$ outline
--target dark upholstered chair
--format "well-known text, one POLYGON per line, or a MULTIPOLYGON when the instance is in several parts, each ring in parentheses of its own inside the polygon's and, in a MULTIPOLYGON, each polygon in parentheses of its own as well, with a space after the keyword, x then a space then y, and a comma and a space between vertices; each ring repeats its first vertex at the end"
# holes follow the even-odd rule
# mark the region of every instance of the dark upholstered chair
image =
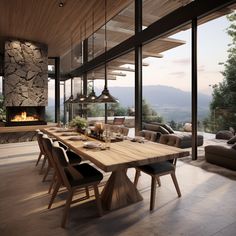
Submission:
POLYGON ((175 173, 175 170, 177 158, 172 161, 174 162, 170 161, 159 162, 157 163, 151 164, 137 167, 136 170, 135 178, 134 183, 136 187, 137 185, 140 174, 140 170, 141 171, 151 176, 152 180, 151 184, 151 188, 150 207, 150 211, 152 211, 153 210, 155 206, 156 186, 157 182, 158 183, 160 187, 160 184, 159 177, 165 175, 170 174, 172 178, 174 184, 179 198, 180 196, 181 198, 181 193, 179 187, 175 173))
MULTIPOLYGON (((48 138, 50 141, 52 146, 53 140, 54 139, 49 139, 48 136, 45 134, 44 134, 41 139, 41 140, 46 157, 48 161, 48 165, 45 173, 43 178, 43 182, 45 181, 50 171, 50 170, 54 168, 54 166, 52 162, 53 161, 51 157, 51 151, 48 147, 48 143, 47 143, 45 143, 45 139, 48 142, 48 138)), ((78 164, 82 161, 81 157, 72 151, 68 149, 68 147, 64 144, 62 142, 58 141, 60 147, 61 147, 66 151, 68 158, 69 162, 71 165, 78 164)), ((54 176, 51 182, 53 182, 55 175, 54 176)), ((50 192, 51 188, 50 190, 49 188, 49 194, 50 192)))
POLYGON ((115 117, 113 121, 113 125, 123 125, 125 121, 125 117, 120 118, 116 117, 115 117))
POLYGON ((55 161, 58 175, 59 175, 56 181, 56 186, 54 189, 48 208, 50 209, 53 202, 61 185, 64 185, 68 191, 68 195, 62 219, 61 226, 65 227, 68 214, 70 206, 72 201, 73 195, 75 190, 79 188, 85 188, 89 186, 93 186, 98 210, 100 216, 103 214, 98 187, 98 183, 99 184, 103 177, 102 173, 93 167, 86 163, 72 166, 69 162, 67 155, 64 149, 60 147, 58 143, 54 142, 52 149, 52 156, 55 161))
POLYGON ((155 142, 157 141, 157 132, 152 131, 148 130, 141 130, 143 131, 139 131, 138 135, 141 136, 150 141, 155 142))

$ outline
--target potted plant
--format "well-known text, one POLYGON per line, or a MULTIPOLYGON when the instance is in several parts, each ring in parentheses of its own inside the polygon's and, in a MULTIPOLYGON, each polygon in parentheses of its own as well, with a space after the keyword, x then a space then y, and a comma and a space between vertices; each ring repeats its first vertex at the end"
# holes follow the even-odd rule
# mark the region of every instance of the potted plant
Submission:
POLYGON ((69 125, 72 127, 76 128, 78 130, 76 131, 83 132, 84 132, 86 128, 88 125, 88 124, 86 119, 79 116, 76 116, 75 118, 70 121, 69 125))

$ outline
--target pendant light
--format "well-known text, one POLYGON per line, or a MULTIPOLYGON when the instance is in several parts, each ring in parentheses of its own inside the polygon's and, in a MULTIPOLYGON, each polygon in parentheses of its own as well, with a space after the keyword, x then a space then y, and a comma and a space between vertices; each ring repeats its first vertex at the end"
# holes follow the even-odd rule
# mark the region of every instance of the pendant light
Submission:
MULTIPOLYGON (((77 96, 73 101, 73 103, 85 103, 86 101, 86 95, 83 94, 82 87, 82 78, 81 81, 81 90, 80 95, 78 92, 77 96)), ((81 37, 81 45, 82 43, 82 27, 80 27, 81 37)), ((85 23, 85 28, 86 26, 86 21, 85 23)), ((86 31, 85 29, 85 33, 86 35, 86 31)))
MULTIPOLYGON (((97 98, 96 94, 94 90, 94 70, 92 73, 92 90, 88 97, 87 96, 86 102, 91 103, 95 103, 97 98)), ((93 10, 92 28, 93 33, 92 36, 92 59, 94 59, 94 50, 95 52, 94 45, 94 32, 95 34, 94 29, 94 12, 93 10)))
POLYGON ((117 103, 118 101, 117 99, 112 96, 109 92, 108 88, 107 87, 107 66, 106 62, 107 58, 107 31, 106 27, 107 15, 107 0, 105 0, 105 81, 104 90, 103 90, 101 95, 97 98, 97 102, 102 103, 117 103))

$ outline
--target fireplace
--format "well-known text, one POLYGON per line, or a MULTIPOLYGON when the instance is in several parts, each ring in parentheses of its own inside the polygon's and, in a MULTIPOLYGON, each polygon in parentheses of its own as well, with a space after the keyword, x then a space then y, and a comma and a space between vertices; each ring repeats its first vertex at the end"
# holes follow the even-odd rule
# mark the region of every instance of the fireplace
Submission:
POLYGON ((45 120, 45 107, 43 106, 13 106, 9 107, 6 107, 6 126, 16 126, 35 125, 43 125, 47 124, 45 120))

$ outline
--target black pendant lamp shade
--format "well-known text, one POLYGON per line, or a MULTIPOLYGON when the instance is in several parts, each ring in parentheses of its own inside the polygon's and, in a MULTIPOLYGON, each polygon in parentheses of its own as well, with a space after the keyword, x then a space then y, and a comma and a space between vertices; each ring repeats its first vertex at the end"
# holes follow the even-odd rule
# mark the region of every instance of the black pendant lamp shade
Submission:
POLYGON ((85 95, 81 94, 79 95, 78 93, 77 96, 73 101, 73 103, 86 103, 86 99, 87 99, 85 95))
POLYGON ((117 99, 110 94, 108 89, 105 87, 104 86, 104 90, 103 90, 101 95, 97 98, 97 102, 102 103, 117 103, 118 101, 117 99))
POLYGON ((94 103, 97 102, 97 97, 95 93, 94 88, 92 88, 92 90, 88 97, 86 98, 86 102, 90 103, 94 103))
POLYGON ((107 9, 107 0, 105 0, 105 81, 104 90, 103 90, 101 95, 97 98, 97 102, 102 103, 117 103, 118 101, 117 99, 112 96, 109 92, 108 88, 107 87, 107 67, 106 62, 107 56, 106 58, 107 50, 107 34, 106 23, 107 17, 106 13, 107 9))

